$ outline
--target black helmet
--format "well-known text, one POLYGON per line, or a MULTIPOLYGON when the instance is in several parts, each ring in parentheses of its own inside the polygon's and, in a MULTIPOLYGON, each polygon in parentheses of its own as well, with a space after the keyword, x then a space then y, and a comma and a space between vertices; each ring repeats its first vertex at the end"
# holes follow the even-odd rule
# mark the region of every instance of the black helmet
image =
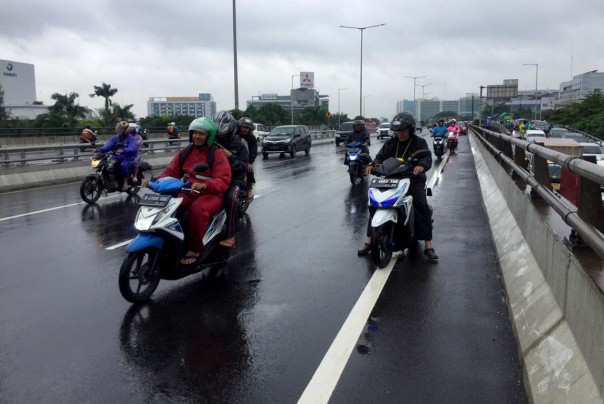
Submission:
POLYGON ((237 122, 231 114, 227 111, 221 110, 213 117, 213 121, 217 124, 217 136, 223 140, 228 139, 237 127, 237 122))
POLYGON ((413 135, 415 131, 415 120, 412 114, 408 112, 401 112, 394 117, 390 124, 390 129, 394 132, 403 130, 410 129, 410 135, 413 135))
POLYGON ((251 131, 255 130, 253 120, 248 117, 242 117, 239 121, 239 125, 242 127, 246 127, 250 129, 251 131))
POLYGON ((364 127, 364 121, 360 120, 355 120, 353 123, 353 130, 356 132, 360 132, 364 127))

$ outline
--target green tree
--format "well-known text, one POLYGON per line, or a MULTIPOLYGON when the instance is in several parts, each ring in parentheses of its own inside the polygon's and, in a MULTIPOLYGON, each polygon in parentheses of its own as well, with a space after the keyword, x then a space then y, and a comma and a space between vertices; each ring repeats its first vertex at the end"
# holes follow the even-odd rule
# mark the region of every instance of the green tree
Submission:
POLYGON ((76 99, 80 96, 78 93, 72 92, 68 94, 63 94, 55 93, 51 95, 51 99, 55 100, 55 104, 49 107, 48 119, 42 119, 43 122, 55 124, 60 123, 58 126, 76 126, 78 120, 86 116, 86 108, 76 103, 76 99))
POLYGON ((113 96, 119 91, 115 88, 111 88, 111 85, 103 82, 101 86, 94 86, 94 93, 88 95, 92 98, 96 96, 101 97, 105 99, 105 108, 104 106, 105 111, 109 111, 109 106, 112 105, 112 101, 109 98, 113 96))

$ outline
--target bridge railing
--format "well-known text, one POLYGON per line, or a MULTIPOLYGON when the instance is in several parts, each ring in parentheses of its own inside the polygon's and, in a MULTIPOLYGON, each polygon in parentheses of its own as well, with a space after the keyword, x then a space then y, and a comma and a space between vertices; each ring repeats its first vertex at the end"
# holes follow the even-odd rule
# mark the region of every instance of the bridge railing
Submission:
POLYGON ((595 160, 565 154, 534 143, 472 125, 471 128, 480 140, 499 161, 511 170, 511 175, 522 180, 531 187, 531 195, 542 198, 573 230, 571 234, 570 241, 579 243, 584 242, 592 248, 600 257, 604 258, 604 206, 602 202, 601 189, 604 185, 604 166, 595 164, 595 160), (559 193, 553 191, 548 165, 548 161, 555 163, 580 177, 577 204, 573 204, 559 193), (525 151, 532 154, 531 170, 529 172, 525 151))
MULTIPOLYGON (((23 165, 38 164, 36 165, 63 163, 69 161, 77 161, 87 158, 93 154, 93 148, 89 145, 82 143, 70 143, 72 144, 52 145, 22 146, 16 147, 4 147, 0 148, 0 167, 7 167, 17 165, 25 166, 23 165)), ((144 141, 147 146, 142 150, 148 154, 152 154, 160 152, 175 152, 189 143, 188 139, 150 139, 144 141)), ((333 138, 335 131, 328 130, 318 131, 311 131, 311 137, 313 140, 333 138)), ((97 147, 103 145, 98 142, 97 147)))

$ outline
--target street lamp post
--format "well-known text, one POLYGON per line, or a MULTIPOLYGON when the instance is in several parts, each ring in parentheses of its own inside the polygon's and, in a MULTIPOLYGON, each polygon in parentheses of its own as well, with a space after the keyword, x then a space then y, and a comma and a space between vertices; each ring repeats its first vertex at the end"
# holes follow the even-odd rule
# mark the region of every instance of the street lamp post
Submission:
POLYGON ((363 112, 362 117, 366 117, 365 115, 366 111, 365 104, 366 104, 365 102, 366 98, 372 96, 370 95, 366 95, 364 96, 363 97, 363 112))
POLYGON ((293 125, 293 81, 294 77, 300 77, 299 73, 298 75, 292 75, 291 78, 291 83, 290 102, 291 120, 291 125, 293 125))
POLYGON ((363 31, 366 29, 382 26, 387 25, 384 23, 381 24, 363 27, 343 26, 338 26, 342 28, 356 29, 360 30, 361 34, 361 43, 360 66, 360 86, 359 111, 359 115, 362 115, 362 104, 363 100, 362 89, 363 69, 362 71, 363 65, 363 31))
POLYGON ((233 0, 233 40, 234 46, 233 44, 234 54, 234 80, 235 102, 235 109, 239 109, 238 83, 238 78, 237 55, 237 47, 236 24, 236 0, 233 0))
POLYGON ((348 88, 339 88, 338 90, 337 88, 338 94, 338 129, 339 129, 341 122, 340 123, 341 119, 340 102, 340 92, 341 90, 345 90, 348 88))
POLYGON ((416 95, 416 80, 420 78, 424 78, 428 76, 405 76, 405 78, 409 78, 413 79, 414 85, 413 84, 414 92, 413 103, 414 107, 414 111, 413 115, 415 119, 417 115, 416 95))
POLYGON ((425 87, 430 86, 432 83, 423 85, 418 85, 416 86, 422 87, 422 99, 426 100, 425 99, 425 87))
MULTIPOLYGON (((523 65, 528 65, 535 66, 536 68, 536 75, 535 94, 535 109, 534 113, 535 121, 537 118, 537 109, 538 105, 537 101, 538 85, 538 63, 526 63, 523 65)), ((539 119, 541 119, 541 112, 539 112, 539 119)))

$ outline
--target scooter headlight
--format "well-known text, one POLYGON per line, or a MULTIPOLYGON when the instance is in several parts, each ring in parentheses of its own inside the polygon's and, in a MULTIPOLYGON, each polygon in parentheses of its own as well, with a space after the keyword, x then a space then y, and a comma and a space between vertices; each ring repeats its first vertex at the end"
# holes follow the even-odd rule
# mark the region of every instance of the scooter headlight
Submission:
POLYGON ((100 162, 100 160, 94 160, 94 158, 91 162, 92 169, 93 168, 97 168, 100 162))

